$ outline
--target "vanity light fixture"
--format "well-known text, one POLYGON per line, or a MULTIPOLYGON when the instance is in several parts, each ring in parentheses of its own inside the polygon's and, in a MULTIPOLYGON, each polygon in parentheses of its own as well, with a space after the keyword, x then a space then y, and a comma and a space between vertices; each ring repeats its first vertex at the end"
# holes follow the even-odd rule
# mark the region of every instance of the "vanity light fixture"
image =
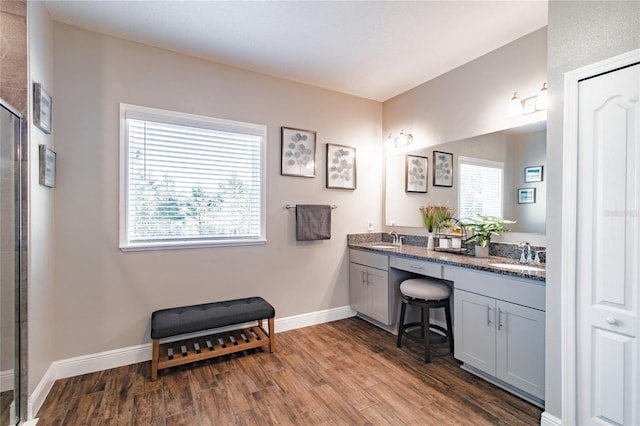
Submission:
POLYGON ((545 82, 538 95, 526 98, 522 100, 517 92, 515 92, 509 103, 507 113, 508 117, 513 117, 532 113, 537 111, 546 110, 547 106, 547 83, 545 82))
POLYGON ((522 102, 517 91, 515 91, 509 103, 508 108, 507 114, 511 117, 521 115, 523 111, 523 107, 522 102))
POLYGON ((405 147, 409 145, 413 142, 413 138, 412 134, 405 132, 405 129, 402 129, 400 133, 397 137, 393 137, 391 132, 387 138, 387 147, 392 148, 390 147, 400 148, 405 147))
POLYGON ((547 83, 545 82, 536 99, 536 110, 546 110, 547 108, 548 102, 548 98, 547 83))

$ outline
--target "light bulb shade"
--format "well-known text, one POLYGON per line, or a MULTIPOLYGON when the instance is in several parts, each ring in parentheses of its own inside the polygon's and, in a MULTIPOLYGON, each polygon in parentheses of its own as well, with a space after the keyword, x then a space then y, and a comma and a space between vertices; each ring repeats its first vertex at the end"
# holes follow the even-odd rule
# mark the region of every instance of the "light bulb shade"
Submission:
POLYGON ((517 116, 522 114, 523 108, 522 102, 518 94, 518 92, 514 92, 514 94, 512 98, 509 103, 507 112, 508 116, 517 116))
POLYGON ((536 100, 536 104, 535 106, 536 110, 546 110, 548 105, 548 98, 547 83, 544 83, 542 88, 539 93, 536 100))
POLYGON ((413 140, 413 136, 411 134, 407 134, 404 129, 402 129, 399 135, 395 140, 395 148, 399 148, 407 146, 411 144, 413 140))
POLYGON ((394 146, 394 141, 393 137, 391 133, 389 133, 389 134, 385 141, 385 148, 388 150, 393 148, 394 146))

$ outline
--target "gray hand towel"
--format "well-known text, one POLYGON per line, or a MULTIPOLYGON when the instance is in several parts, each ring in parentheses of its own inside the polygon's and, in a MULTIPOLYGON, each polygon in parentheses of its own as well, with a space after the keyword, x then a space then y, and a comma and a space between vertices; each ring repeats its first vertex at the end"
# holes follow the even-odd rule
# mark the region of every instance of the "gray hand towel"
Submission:
POLYGON ((297 205, 296 210, 296 237, 298 241, 305 241, 331 239, 331 205, 297 205))

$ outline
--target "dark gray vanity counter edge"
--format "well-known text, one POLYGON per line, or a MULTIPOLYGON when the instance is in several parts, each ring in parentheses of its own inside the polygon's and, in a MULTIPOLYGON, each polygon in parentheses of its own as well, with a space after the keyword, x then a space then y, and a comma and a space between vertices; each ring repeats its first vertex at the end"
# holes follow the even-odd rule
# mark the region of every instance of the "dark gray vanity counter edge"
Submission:
POLYGON ((415 237, 425 239, 422 245, 412 245, 405 242, 402 247, 396 248, 374 248, 373 245, 380 245, 380 244, 391 245, 392 244, 383 237, 387 234, 375 233, 361 234, 348 235, 348 248, 354 249, 363 250, 390 256, 395 256, 433 262, 448 265, 484 271, 542 282, 546 283, 546 271, 518 271, 505 269, 491 265, 492 263, 520 264, 516 259, 503 257, 493 256, 486 258, 479 258, 474 256, 426 249, 426 237, 415 237))

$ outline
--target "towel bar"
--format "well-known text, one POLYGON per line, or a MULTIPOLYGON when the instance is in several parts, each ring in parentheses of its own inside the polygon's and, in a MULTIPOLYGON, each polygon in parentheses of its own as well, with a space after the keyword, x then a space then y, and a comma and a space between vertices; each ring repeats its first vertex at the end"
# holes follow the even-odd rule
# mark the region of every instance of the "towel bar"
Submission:
MULTIPOLYGON (((287 209, 295 209, 297 206, 298 205, 286 204, 285 207, 287 209)), ((333 209, 337 209, 337 205, 331 205, 332 210, 333 209)))

